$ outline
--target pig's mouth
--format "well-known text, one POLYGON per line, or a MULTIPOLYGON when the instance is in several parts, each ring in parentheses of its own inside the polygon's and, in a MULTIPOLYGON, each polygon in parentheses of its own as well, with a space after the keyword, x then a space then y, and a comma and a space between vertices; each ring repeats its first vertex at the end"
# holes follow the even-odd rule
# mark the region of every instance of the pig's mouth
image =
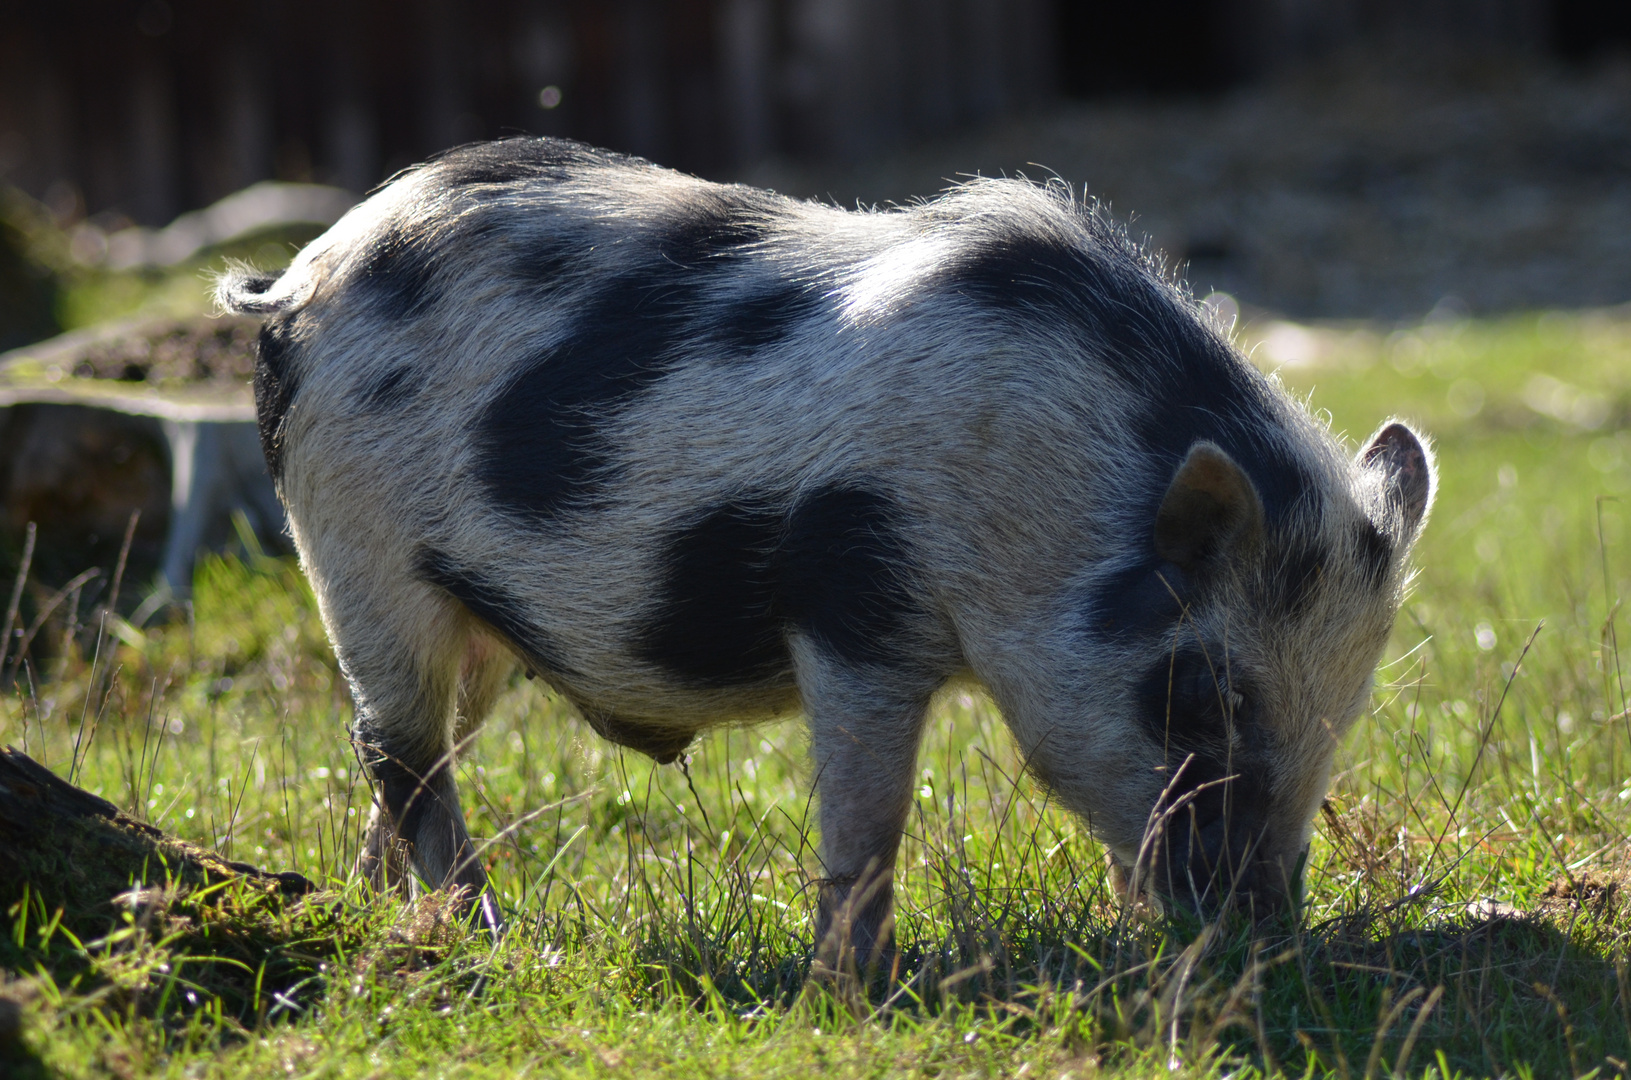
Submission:
POLYGON ((1132 859, 1123 851, 1112 852, 1112 880, 1118 892, 1129 899, 1134 895, 1154 902, 1163 910, 1184 911, 1210 921, 1233 909, 1259 921, 1278 918, 1296 909, 1300 900, 1307 845, 1294 855, 1275 848, 1261 814, 1248 800, 1238 799, 1233 777, 1208 785, 1164 811, 1152 815, 1149 829, 1132 859))

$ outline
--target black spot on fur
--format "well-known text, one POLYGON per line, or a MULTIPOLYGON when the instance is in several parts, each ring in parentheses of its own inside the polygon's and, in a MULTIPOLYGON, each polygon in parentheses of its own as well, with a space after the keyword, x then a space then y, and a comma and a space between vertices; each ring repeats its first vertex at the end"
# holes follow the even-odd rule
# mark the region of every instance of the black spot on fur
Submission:
MULTIPOLYGON (((732 259, 769 235, 787 200, 746 186, 695 188, 667 217, 653 222, 647 232, 630 232, 627 222, 589 222, 561 217, 559 234, 543 238, 531 236, 528 244, 509 257, 514 270, 524 279, 551 287, 593 247, 612 244, 646 247, 652 261, 686 269, 701 269, 732 259)), ((603 168, 648 166, 640 159, 602 150, 572 140, 548 138, 516 138, 455 148, 433 163, 433 178, 449 187, 522 183, 559 183, 603 168)), ((467 232, 503 246, 509 244, 510 221, 504 213, 481 213, 466 225, 467 232)), ((547 208, 529 212, 552 214, 547 208)))
POLYGON ((375 410, 386 410, 400 407, 422 391, 424 380, 422 372, 408 364, 396 364, 382 374, 367 391, 366 400, 369 408, 375 410))
POLYGON ((479 476, 498 506, 525 521, 539 525, 587 502, 605 476, 606 450, 596 437, 599 424, 667 371, 677 346, 686 340, 683 310, 691 289, 667 271, 622 278, 610 283, 587 308, 571 337, 529 359, 487 408, 478 438, 481 451, 479 476))
POLYGON ((298 392, 297 349, 292 340, 287 320, 270 319, 260 329, 257 344, 257 357, 253 386, 260 440, 269 473, 274 480, 282 479, 284 436, 288 413, 298 392))
POLYGON ((474 615, 489 625, 535 668, 562 675, 570 675, 548 634, 529 620, 525 612, 514 599, 482 573, 460 564, 444 553, 425 547, 418 552, 415 562, 415 570, 420 579, 448 593, 474 615))
POLYGON ((1319 544, 1294 543, 1281 552, 1278 564, 1271 572, 1269 587, 1271 592, 1266 606, 1288 618, 1296 619, 1306 614, 1313 601, 1330 558, 1329 551, 1319 544))
POLYGON ((1249 722, 1250 700, 1222 658, 1209 655, 1191 646, 1181 646, 1174 652, 1163 654, 1148 670, 1136 688, 1142 722, 1151 739, 1181 756, 1192 751, 1206 757, 1227 743, 1231 728, 1245 727, 1249 722))
MULTIPOLYGON (((777 203, 745 188, 739 193, 706 192, 643 235, 631 236, 621 224, 575 224, 575 231, 531 239, 508 256, 513 271, 523 280, 551 289, 570 274, 592 248, 614 243, 644 246, 647 264, 629 274, 628 282, 660 298, 679 288, 689 290, 688 301, 702 300, 694 293, 705 285, 703 272, 723 270, 735 264, 772 231, 777 203)), ((797 303, 778 288, 743 301, 719 306, 707 302, 693 303, 699 319, 706 324, 714 311, 714 320, 727 327, 735 318, 735 309, 745 303, 749 319, 762 323, 774 317, 781 306, 797 303)), ((503 232, 501 220, 484 220, 473 228, 497 236, 503 232)))
MULTIPOLYGON (((647 166, 641 159, 603 150, 570 139, 518 137, 457 147, 432 160, 429 167, 432 180, 452 189, 489 185, 524 184, 557 184, 600 168, 647 166)), ((518 231, 512 209, 501 204, 479 203, 461 228, 467 248, 493 252, 506 260, 513 273, 522 280, 552 290, 597 242, 593 235, 573 234, 585 224, 541 206, 525 212, 550 219, 554 229, 541 236, 535 220, 518 231), (525 235, 526 243, 516 244, 517 234, 525 235)), ((610 242, 609 235, 598 242, 610 242)), ((608 233, 612 226, 601 225, 608 233)))
POLYGON ((786 339, 796 327, 807 322, 821 310, 825 302, 821 294, 810 285, 790 280, 720 307, 716 321, 709 329, 709 336, 734 355, 746 355, 786 339))
POLYGON ((364 257, 361 273, 362 287, 382 317, 388 320, 400 320, 410 318, 422 312, 435 298, 436 251, 422 238, 416 237, 400 225, 393 225, 383 234, 372 241, 364 257))
POLYGON ((1090 600, 1089 616, 1092 630, 1102 637, 1142 638, 1169 630, 1190 600, 1191 586, 1184 572, 1174 564, 1152 558, 1110 575, 1101 582, 1090 600))
POLYGON ((646 237, 652 259, 641 267, 606 281, 584 304, 565 339, 530 358, 487 408, 478 441, 481 447, 480 477, 498 506, 526 521, 542 524, 589 501, 606 477, 607 449, 597 436, 601 425, 667 371, 697 339, 696 312, 709 309, 705 296, 711 269, 726 265, 717 258, 758 235, 753 201, 713 196, 646 237))
POLYGON ((688 194, 688 200, 675 215, 662 223, 654 233, 656 249, 663 260, 688 268, 700 268, 716 261, 743 254, 743 249, 764 240, 770 233, 781 208, 781 199, 769 193, 739 185, 723 188, 712 188, 688 194))
POLYGON ((433 160, 436 178, 451 188, 487 184, 504 184, 537 179, 561 180, 580 170, 594 167, 643 164, 639 159, 598 149, 572 139, 523 136, 456 147, 433 160))
POLYGON ((563 280, 570 280, 572 267, 584 257, 584 245, 568 237, 537 238, 527 245, 515 247, 509 256, 509 266, 516 277, 538 290, 539 294, 547 293, 560 285, 563 280))
POLYGON ((944 271, 944 284, 995 310, 1076 327, 1088 361, 1101 363, 1142 396, 1144 406, 1132 423, 1145 446, 1170 467, 1144 495, 1152 517, 1172 473, 1197 440, 1210 440, 1225 449, 1253 479, 1271 523, 1315 487, 1300 465, 1271 440, 1281 425, 1278 406, 1268 383, 1205 324, 1176 290, 1156 278, 1124 235, 1093 221, 1091 242, 1033 233, 1007 236, 952 261, 944 271))
POLYGON ((639 641, 639 655, 698 687, 714 688, 768 681, 791 671, 778 600, 778 551, 782 530, 782 516, 766 507, 732 502, 709 511, 699 522, 674 532, 666 544, 659 615, 639 641))
POLYGON ((898 637, 914 607, 905 577, 909 564, 908 554, 896 528, 890 502, 874 492, 848 487, 829 487, 816 492, 793 509, 781 551, 783 604, 791 620, 842 658, 857 663, 888 663, 898 658, 898 637))
POLYGON ((1357 548, 1367 580, 1376 588, 1386 583, 1393 556, 1392 545, 1379 529, 1371 522, 1365 520, 1357 529, 1357 548))
POLYGON ((676 531, 666 543, 665 570, 657 617, 638 641, 638 654, 695 687, 716 688, 785 678, 791 667, 784 636, 793 627, 805 632, 838 657, 853 663, 893 663, 903 659, 901 634, 914 607, 905 580, 909 558, 893 524, 890 503, 879 494, 855 488, 834 486, 813 493, 784 516, 770 509, 768 502, 735 502, 714 509, 696 523, 676 531))
POLYGON ((1065 237, 1015 232, 989 239, 982 247, 972 247, 952 259, 942 270, 942 284, 997 309, 1048 312, 1065 302, 1098 314, 1109 297, 1114 263, 1081 247, 1065 237))

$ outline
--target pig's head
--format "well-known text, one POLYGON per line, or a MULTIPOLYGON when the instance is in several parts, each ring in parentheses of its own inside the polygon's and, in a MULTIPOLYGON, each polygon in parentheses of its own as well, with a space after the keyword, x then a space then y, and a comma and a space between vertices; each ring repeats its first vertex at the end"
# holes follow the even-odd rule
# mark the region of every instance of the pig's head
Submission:
POLYGON ((1088 815, 1133 886, 1205 915, 1231 901, 1264 915, 1295 900, 1313 818, 1323 800, 1339 739, 1362 711, 1409 576, 1408 557, 1435 493, 1432 453, 1404 424, 1385 425, 1351 462, 1331 457, 1317 482, 1271 519, 1248 472, 1217 444, 1193 444, 1170 481, 1153 522, 1153 567, 1124 581, 1145 613, 1163 613, 1123 646, 1115 692, 1121 762, 1112 783, 1100 776, 1088 815))

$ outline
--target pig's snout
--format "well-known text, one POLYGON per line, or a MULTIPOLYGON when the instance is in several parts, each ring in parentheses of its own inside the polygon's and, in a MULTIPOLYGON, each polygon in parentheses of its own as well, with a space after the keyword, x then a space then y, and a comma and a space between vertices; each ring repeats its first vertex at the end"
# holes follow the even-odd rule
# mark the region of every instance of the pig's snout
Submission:
POLYGON ((1207 781, 1167 802, 1170 809, 1154 816, 1143 849, 1139 880, 1163 902, 1211 919, 1228 907, 1244 911, 1256 918, 1272 918, 1292 908, 1299 892, 1300 853, 1287 854, 1272 842, 1253 784, 1243 777, 1207 781))

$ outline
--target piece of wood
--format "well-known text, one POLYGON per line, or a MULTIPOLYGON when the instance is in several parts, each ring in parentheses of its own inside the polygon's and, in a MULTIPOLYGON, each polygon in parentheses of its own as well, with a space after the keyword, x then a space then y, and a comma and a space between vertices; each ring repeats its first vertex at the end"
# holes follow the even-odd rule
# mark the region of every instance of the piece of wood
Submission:
POLYGON ((334 894, 322 892, 300 873, 262 870, 176 838, 125 813, 105 799, 74 786, 17 749, 0 747, 0 963, 18 970, 48 969, 59 984, 107 993, 106 1002, 117 1011, 153 1013, 215 1009, 243 1024, 257 1024, 273 1016, 301 1013, 324 994, 333 965, 364 947, 369 925, 334 894))
POLYGON ((65 922, 79 932, 93 932, 117 919, 121 906, 129 907, 146 888, 190 891, 235 880, 261 893, 291 898, 313 892, 315 885, 299 873, 265 871, 178 839, 126 814, 107 800, 74 786, 14 747, 0 748, 0 911, 9 910, 27 891, 31 898, 43 902, 47 911, 63 910, 65 922))

